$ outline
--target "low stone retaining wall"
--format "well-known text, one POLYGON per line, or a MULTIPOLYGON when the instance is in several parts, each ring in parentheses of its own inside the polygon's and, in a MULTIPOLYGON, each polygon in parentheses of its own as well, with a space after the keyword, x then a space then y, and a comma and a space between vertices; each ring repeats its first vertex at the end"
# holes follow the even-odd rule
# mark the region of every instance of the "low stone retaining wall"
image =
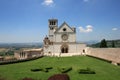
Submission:
POLYGON ((15 60, 3 61, 0 62, 0 65, 12 64, 17 63, 29 61, 38 59, 39 58, 43 57, 44 56, 40 56, 36 57, 24 59, 15 60))
POLYGON ((116 65, 116 64, 120 63, 120 48, 88 48, 87 51, 87 55, 91 55, 90 56, 96 57, 110 61, 114 64, 116 65))

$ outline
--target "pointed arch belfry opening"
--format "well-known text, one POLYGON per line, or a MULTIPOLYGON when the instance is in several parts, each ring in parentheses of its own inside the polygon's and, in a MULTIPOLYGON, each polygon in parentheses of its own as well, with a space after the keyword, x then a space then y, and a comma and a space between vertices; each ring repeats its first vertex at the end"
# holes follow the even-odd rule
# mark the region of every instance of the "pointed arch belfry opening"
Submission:
POLYGON ((61 49, 61 53, 68 53, 69 51, 69 49, 68 44, 62 44, 61 49))

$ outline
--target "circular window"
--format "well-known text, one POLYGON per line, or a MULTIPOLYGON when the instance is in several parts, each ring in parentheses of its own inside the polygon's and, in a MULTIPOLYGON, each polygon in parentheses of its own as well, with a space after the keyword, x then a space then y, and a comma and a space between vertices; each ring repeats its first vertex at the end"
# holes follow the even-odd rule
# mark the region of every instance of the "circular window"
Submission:
POLYGON ((61 36, 63 40, 67 40, 68 39, 68 35, 66 34, 64 34, 61 36))
POLYGON ((63 31, 66 31, 66 28, 63 28, 63 31))

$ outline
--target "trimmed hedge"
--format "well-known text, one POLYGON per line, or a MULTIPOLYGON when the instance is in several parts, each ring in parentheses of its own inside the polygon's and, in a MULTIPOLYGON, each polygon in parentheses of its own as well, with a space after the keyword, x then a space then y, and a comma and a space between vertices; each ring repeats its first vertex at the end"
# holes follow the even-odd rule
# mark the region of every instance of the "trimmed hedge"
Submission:
POLYGON ((95 71, 94 71, 89 68, 85 69, 82 69, 78 70, 78 73, 83 74, 95 74, 95 71))
POLYGON ((32 72, 39 72, 37 71, 49 72, 50 69, 54 69, 51 67, 47 67, 45 68, 41 68, 31 69, 32 72))
POLYGON ((66 73, 72 70, 72 67, 62 68, 58 67, 58 70, 62 73, 66 73))
POLYGON ((31 71, 35 72, 40 71, 42 71, 42 69, 31 69, 31 71))

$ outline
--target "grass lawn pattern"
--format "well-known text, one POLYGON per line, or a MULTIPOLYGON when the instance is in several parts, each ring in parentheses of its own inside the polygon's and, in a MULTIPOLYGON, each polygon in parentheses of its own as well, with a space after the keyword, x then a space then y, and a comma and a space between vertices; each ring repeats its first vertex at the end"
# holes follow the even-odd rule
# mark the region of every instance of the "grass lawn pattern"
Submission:
POLYGON ((72 67, 72 69, 71 71, 67 73, 70 76, 70 80, 120 80, 120 66, 116 66, 101 60, 95 58, 84 56, 75 56, 73 57, 59 57, 61 58, 55 57, 44 57, 36 60, 25 62, 13 64, 4 65, 0 65, 0 77, 5 78, 5 80, 21 80, 23 78, 27 77, 32 78, 36 80, 46 80, 51 76, 55 74, 59 74, 60 72, 58 71, 58 67, 72 67), (88 67, 96 72, 96 74, 79 74, 78 71, 79 69, 83 69, 87 68, 88 67), (37 71, 39 72, 32 72, 31 69, 41 68, 42 67, 53 67, 53 69, 50 69, 49 72, 37 71))

